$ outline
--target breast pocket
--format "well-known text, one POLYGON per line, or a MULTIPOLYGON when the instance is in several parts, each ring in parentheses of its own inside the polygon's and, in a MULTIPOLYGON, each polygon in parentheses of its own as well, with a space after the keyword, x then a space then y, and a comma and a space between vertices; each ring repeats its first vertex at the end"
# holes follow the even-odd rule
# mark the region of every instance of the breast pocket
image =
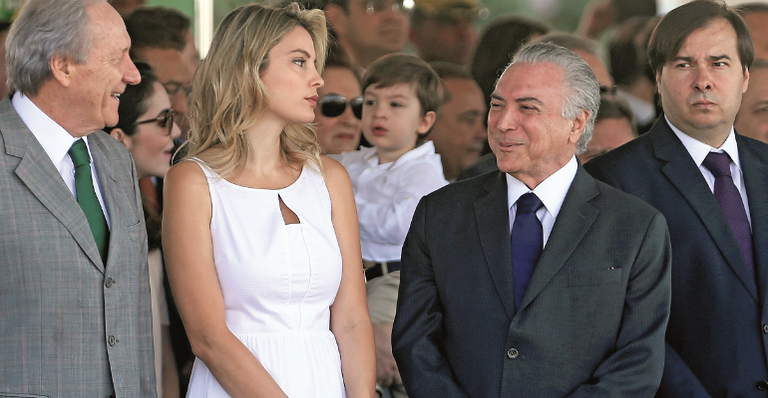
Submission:
POLYGON ((136 241, 141 239, 143 230, 145 225, 139 220, 130 225, 126 228, 126 232, 132 241, 136 241))
POLYGON ((622 279, 622 268, 617 268, 612 267, 598 270, 592 270, 585 272, 580 272, 569 275, 568 282, 568 287, 589 286, 597 285, 616 284, 621 283, 622 279))

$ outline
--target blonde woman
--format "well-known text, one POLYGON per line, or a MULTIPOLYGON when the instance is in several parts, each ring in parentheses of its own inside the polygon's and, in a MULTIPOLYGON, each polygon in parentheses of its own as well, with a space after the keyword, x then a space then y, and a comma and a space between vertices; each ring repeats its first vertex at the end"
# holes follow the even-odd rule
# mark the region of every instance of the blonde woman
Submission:
POLYGON ((342 165, 320 154, 313 132, 306 124, 313 121, 326 49, 326 24, 321 10, 302 11, 295 4, 282 9, 252 3, 234 10, 219 25, 210 50, 195 77, 190 107, 191 132, 188 160, 175 165, 166 176, 163 242, 172 289, 196 357, 188 397, 373 397, 375 381, 375 365, 372 330, 366 306, 356 212, 350 181, 342 165))

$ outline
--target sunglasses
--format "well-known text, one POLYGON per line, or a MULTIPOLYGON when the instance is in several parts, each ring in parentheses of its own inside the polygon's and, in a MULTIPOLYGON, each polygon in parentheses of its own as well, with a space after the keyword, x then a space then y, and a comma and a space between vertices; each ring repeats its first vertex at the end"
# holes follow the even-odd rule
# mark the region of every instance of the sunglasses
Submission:
POLYGON ((327 117, 338 117, 344 113, 348 104, 351 108, 356 119, 362 119, 363 96, 358 96, 347 101, 346 97, 339 94, 327 94, 318 101, 318 105, 322 114, 327 117))
POLYGON ((148 123, 152 123, 156 122, 161 128, 167 128, 167 135, 171 136, 173 125, 174 115, 174 111, 172 108, 168 108, 161 111, 159 115, 155 118, 135 122, 134 125, 139 125, 148 123))

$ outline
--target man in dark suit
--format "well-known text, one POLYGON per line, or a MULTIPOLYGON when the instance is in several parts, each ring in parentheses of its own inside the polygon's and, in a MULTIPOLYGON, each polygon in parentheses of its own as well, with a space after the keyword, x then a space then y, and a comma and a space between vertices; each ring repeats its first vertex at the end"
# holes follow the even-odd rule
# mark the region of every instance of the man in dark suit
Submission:
POLYGON ((579 166, 574 153, 584 150, 589 140, 599 103, 599 87, 588 65, 573 52, 551 44, 535 44, 521 50, 496 84, 489 116, 489 140, 501 170, 450 185, 423 198, 418 207, 403 249, 400 292, 393 332, 393 352, 410 397, 651 397, 659 386, 664 360, 663 334, 668 319, 670 296, 670 247, 664 216, 643 202, 593 179, 579 166))
POLYGON ((585 167, 593 176, 644 200, 663 213, 668 221, 673 249, 671 314, 666 337, 666 359, 659 397, 768 397, 768 380, 768 248, 768 145, 734 133, 733 123, 749 81, 749 67, 753 58, 752 42, 744 22, 732 9, 720 3, 698 0, 681 6, 667 14, 655 29, 649 47, 649 58, 655 72, 664 114, 648 133, 588 163, 585 167))
POLYGON ((27 0, 11 29, 7 43, 9 86, 12 96, 0 102, 0 284, 0 396, 27 397, 156 397, 147 260, 146 232, 134 165, 125 147, 99 129, 117 123, 119 98, 127 84, 136 84, 141 77, 127 54, 131 43, 120 16, 106 1, 64 0, 27 0))

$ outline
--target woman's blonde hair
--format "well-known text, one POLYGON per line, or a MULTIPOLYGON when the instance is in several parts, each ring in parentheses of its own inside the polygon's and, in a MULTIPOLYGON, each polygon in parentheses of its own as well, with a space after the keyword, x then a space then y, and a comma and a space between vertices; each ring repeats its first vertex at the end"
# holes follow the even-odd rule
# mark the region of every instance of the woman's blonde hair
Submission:
MULTIPOLYGON (((279 8, 258 4, 252 4, 239 7, 227 15, 217 29, 209 51, 199 68, 193 82, 189 109, 190 129, 187 143, 189 150, 186 158, 195 157, 214 146, 223 150, 205 158, 210 167, 223 177, 229 176, 249 157, 249 144, 244 132, 254 125, 260 115, 269 104, 269 92, 259 76, 269 64, 269 51, 282 40, 284 36, 297 27, 305 28, 312 39, 316 56, 315 63, 318 73, 322 73, 326 55, 327 39, 326 21, 322 10, 302 10, 296 2, 283 8, 279 8)), ((280 146, 284 157, 291 163, 304 163, 308 161, 321 171, 320 155, 321 151, 312 128, 308 125, 286 125, 280 136, 280 146)))

